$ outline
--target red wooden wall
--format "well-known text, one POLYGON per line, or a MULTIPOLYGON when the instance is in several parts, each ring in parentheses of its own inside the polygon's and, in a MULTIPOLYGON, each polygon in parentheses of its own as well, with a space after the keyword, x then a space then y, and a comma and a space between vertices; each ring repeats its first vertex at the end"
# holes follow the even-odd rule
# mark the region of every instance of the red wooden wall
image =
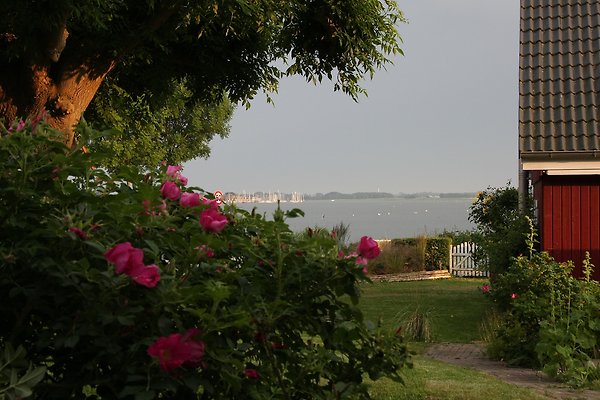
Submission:
POLYGON ((586 251, 590 252, 592 263, 596 266, 593 279, 600 280, 600 175, 566 176, 534 175, 534 196, 537 201, 541 249, 548 252, 559 261, 573 260, 575 266, 573 274, 577 277, 582 277, 582 263, 586 251))

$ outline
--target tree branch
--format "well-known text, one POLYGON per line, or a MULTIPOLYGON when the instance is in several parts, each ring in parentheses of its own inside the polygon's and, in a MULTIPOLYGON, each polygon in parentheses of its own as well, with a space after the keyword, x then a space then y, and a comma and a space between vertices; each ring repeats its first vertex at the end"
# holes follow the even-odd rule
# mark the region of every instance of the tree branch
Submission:
POLYGON ((124 41, 124 44, 121 49, 121 57, 129 54, 146 39, 148 35, 155 32, 159 29, 177 12, 181 9, 182 1, 175 1, 164 7, 159 9, 151 16, 139 26, 139 29, 137 29, 129 35, 128 39, 124 41))
POLYGON ((67 39, 69 35, 67 28, 66 23, 60 27, 54 35, 50 37, 46 51, 47 56, 49 57, 51 61, 55 63, 59 60, 60 56, 66 45, 67 39))

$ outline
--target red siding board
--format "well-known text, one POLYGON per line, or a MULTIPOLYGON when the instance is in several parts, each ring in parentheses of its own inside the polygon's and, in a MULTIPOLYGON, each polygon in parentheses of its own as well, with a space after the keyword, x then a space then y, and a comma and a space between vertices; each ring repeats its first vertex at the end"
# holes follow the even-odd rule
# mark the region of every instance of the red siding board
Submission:
POLYGON ((589 200, 590 216, 590 245, 589 250, 592 257, 592 263, 597 263, 600 267, 600 189, 597 180, 595 184, 591 183, 590 186, 590 196, 589 200))
POLYGON ((581 232, 581 225, 580 210, 581 206, 580 191, 580 185, 574 185, 570 187, 571 193, 571 239, 571 257, 576 267, 582 265, 582 261, 581 232))
POLYGON ((584 252, 591 249, 591 226, 590 193, 590 184, 582 184, 580 189, 581 191, 581 204, 580 213, 581 225, 580 223, 581 230, 581 234, 580 247, 584 252))
POLYGON ((552 194, 553 206, 550 212, 550 217, 552 233, 552 246, 551 248, 553 256, 562 258, 562 241, 561 243, 562 236, 560 231, 561 227, 562 203, 562 199, 560 186, 553 184, 549 186, 552 194))
POLYGON ((537 198, 538 202, 541 249, 547 251, 559 261, 566 261, 571 260, 575 263, 574 276, 582 276, 582 264, 585 252, 590 251, 593 263, 599 267, 594 272, 594 279, 600 280, 600 176, 542 176, 538 189, 534 194, 537 198))
POLYGON ((571 237, 572 233, 571 226, 571 209, 570 186, 565 184, 566 183, 561 179, 558 189, 560 193, 561 201, 561 205, 560 222, 556 224, 560 231, 559 233, 560 237, 560 252, 562 260, 572 260, 572 252, 571 237))
POLYGON ((541 181, 540 183, 542 195, 542 202, 538 201, 538 205, 540 209, 541 229, 541 244, 543 249, 548 251, 552 249, 552 243, 553 239, 552 232, 552 211, 553 207, 552 196, 552 187, 541 181))

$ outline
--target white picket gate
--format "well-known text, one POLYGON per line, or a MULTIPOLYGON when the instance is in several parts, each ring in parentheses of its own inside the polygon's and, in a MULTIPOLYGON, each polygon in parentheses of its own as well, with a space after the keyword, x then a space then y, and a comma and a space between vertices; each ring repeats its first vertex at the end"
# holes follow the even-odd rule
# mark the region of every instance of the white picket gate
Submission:
POLYGON ((464 277, 488 277, 488 272, 480 267, 476 262, 473 256, 477 248, 477 244, 470 242, 465 242, 451 247, 450 272, 452 275, 464 277))

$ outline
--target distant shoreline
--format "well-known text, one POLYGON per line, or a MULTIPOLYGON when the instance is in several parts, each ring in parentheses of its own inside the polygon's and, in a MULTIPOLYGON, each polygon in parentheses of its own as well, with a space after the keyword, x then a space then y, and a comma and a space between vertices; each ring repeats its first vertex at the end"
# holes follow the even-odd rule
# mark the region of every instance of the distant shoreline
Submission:
POLYGON ((290 193, 272 192, 266 192, 244 193, 240 194, 232 192, 228 192, 224 195, 226 202, 243 203, 275 203, 279 201, 283 203, 289 202, 294 203, 300 203, 306 201, 322 200, 385 199, 450 199, 454 198, 459 199, 473 199, 477 196, 477 192, 430 192, 404 193, 394 194, 386 192, 362 192, 348 193, 334 192, 310 194, 301 194, 297 192, 290 193))
POLYGON ((398 198, 413 199, 442 198, 447 199, 451 198, 464 199, 471 199, 476 197, 477 193, 475 192, 443 192, 445 193, 435 192, 403 193, 397 194, 382 192, 359 192, 348 194, 337 192, 330 192, 325 194, 319 193, 312 195, 304 195, 304 199, 307 201, 312 200, 333 200, 356 199, 375 199, 398 198))

